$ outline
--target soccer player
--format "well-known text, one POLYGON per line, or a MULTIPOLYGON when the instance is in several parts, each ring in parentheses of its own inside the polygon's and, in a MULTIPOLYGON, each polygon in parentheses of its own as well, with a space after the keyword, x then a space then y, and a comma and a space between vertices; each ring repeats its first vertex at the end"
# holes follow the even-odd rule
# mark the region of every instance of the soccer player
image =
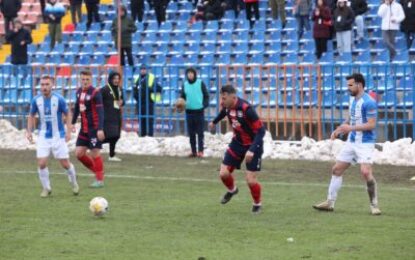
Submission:
POLYGON ((80 113, 81 116, 81 128, 76 143, 76 155, 79 161, 86 167, 92 171, 95 174, 96 180, 89 186, 93 188, 99 188, 104 186, 104 170, 103 161, 99 151, 102 149, 102 142, 105 138, 103 129, 104 117, 103 103, 101 93, 99 88, 95 88, 91 85, 92 79, 92 75, 90 71, 85 70, 80 72, 81 83, 82 87, 77 90, 76 97, 76 101, 74 109, 74 114, 72 120, 72 124, 75 124, 80 113), (86 154, 88 149, 90 150, 90 156, 86 154))
POLYGON ((348 138, 346 144, 340 152, 336 159, 336 163, 332 169, 332 176, 328 191, 327 200, 319 204, 313 206, 315 209, 325 211, 333 211, 338 192, 342 184, 342 176, 346 169, 354 162, 359 163, 361 173, 366 182, 370 203, 370 210, 372 215, 380 215, 381 212, 378 206, 377 191, 377 186, 376 181, 373 175, 372 164, 372 159, 375 147, 376 134, 377 106, 375 101, 369 94, 365 93, 365 81, 363 75, 359 73, 356 73, 346 77, 349 92, 351 97, 350 101, 349 118, 332 133, 331 140, 339 136, 348 134, 348 138))
POLYGON ((252 213, 260 213, 261 209, 261 186, 257 179, 257 175, 261 168, 261 157, 263 153, 263 138, 265 134, 265 128, 259 118, 253 107, 246 101, 240 98, 236 94, 236 89, 230 85, 225 85, 220 89, 221 101, 223 107, 219 114, 209 125, 210 129, 213 130, 216 124, 221 121, 224 117, 228 118, 229 122, 233 129, 234 135, 232 140, 224 156, 220 169, 220 178, 228 190, 223 197, 221 201, 222 205, 228 203, 234 195, 238 194, 238 189, 234 181, 232 174, 235 169, 240 169, 241 164, 245 159, 246 169, 246 181, 250 189, 253 201, 252 213))
POLYGON ((77 182, 75 169, 69 160, 69 154, 66 142, 70 140, 71 136, 71 115, 68 109, 64 98, 60 95, 52 92, 53 80, 51 76, 46 75, 41 77, 40 83, 41 89, 41 94, 34 97, 31 103, 30 111, 28 119, 26 136, 29 142, 33 143, 32 131, 35 123, 35 115, 38 114, 40 122, 39 127, 39 135, 37 141, 37 149, 38 171, 39 178, 43 188, 40 197, 45 198, 51 195, 52 190, 49 178, 49 171, 47 165, 50 152, 52 151, 54 158, 58 159, 62 167, 66 170, 72 189, 74 195, 79 195, 79 187, 77 182), (65 132, 62 115, 65 116, 67 131, 65 132))

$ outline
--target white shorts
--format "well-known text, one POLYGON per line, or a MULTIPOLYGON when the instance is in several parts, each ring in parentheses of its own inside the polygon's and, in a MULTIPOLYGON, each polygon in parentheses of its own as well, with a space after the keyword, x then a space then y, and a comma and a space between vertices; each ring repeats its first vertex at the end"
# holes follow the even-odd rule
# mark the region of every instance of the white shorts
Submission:
POLYGON ((49 157, 51 150, 55 159, 68 159, 69 157, 69 150, 64 138, 47 139, 40 136, 37 140, 37 158, 45 158, 49 157))
POLYGON ((336 160, 339 161, 348 163, 371 164, 373 163, 373 156, 375 147, 375 143, 356 143, 346 142, 346 143, 338 155, 337 154, 336 160))

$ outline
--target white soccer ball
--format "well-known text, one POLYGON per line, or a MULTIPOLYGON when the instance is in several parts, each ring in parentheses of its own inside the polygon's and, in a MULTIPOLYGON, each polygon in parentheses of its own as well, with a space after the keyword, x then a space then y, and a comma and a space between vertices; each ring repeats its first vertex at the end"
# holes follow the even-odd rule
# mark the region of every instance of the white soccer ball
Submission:
POLYGON ((107 200, 105 198, 101 197, 95 197, 90 201, 89 206, 90 211, 96 216, 103 216, 108 210, 109 205, 107 200))

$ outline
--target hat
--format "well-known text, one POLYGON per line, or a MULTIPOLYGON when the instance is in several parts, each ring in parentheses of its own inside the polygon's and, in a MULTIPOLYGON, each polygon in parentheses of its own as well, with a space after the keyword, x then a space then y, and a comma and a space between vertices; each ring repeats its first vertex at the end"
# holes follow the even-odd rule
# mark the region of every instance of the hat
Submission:
POLYGON ((141 64, 140 69, 147 69, 147 66, 145 64, 141 64))

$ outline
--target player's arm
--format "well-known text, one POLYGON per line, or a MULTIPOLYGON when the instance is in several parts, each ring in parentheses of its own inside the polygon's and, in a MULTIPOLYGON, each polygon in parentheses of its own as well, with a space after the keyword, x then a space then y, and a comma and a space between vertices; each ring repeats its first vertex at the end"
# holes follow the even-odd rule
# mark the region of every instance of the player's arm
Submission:
POLYGON ((94 96, 94 100, 98 117, 98 127, 97 136, 100 141, 102 141, 105 139, 104 130, 103 132, 104 126, 104 115, 103 102, 102 97, 100 91, 97 91, 95 95, 94 96))
POLYGON ((35 115, 38 111, 37 105, 34 98, 31 104, 30 110, 27 123, 27 127, 26 136, 27 140, 31 143, 33 143, 33 139, 32 132, 34 127, 35 121, 35 115))
POLYGON ((72 125, 75 125, 78 117, 80 113, 79 106, 79 98, 76 98, 76 100, 73 112, 72 119, 71 121, 72 125))
POLYGON ((353 131, 368 131, 372 130, 376 128, 377 116, 377 107, 375 101, 367 103, 364 108, 366 111, 367 123, 352 126, 348 124, 344 124, 342 125, 338 128, 340 133, 347 134, 353 131))
POLYGON ((212 130, 214 129, 216 124, 220 122, 226 115, 226 110, 227 109, 223 108, 222 109, 220 112, 213 121, 209 123, 209 127, 211 131, 212 130))
POLYGON ((202 86, 203 98, 203 107, 206 108, 209 106, 209 93, 205 84, 203 83, 205 82, 202 82, 202 86))
POLYGON ((252 107, 249 107, 246 111, 246 117, 251 123, 252 121, 252 130, 255 135, 252 143, 245 156, 245 160, 248 164, 253 159, 255 152, 261 151, 263 143, 263 139, 265 135, 265 127, 264 127, 262 122, 256 112, 252 107))

